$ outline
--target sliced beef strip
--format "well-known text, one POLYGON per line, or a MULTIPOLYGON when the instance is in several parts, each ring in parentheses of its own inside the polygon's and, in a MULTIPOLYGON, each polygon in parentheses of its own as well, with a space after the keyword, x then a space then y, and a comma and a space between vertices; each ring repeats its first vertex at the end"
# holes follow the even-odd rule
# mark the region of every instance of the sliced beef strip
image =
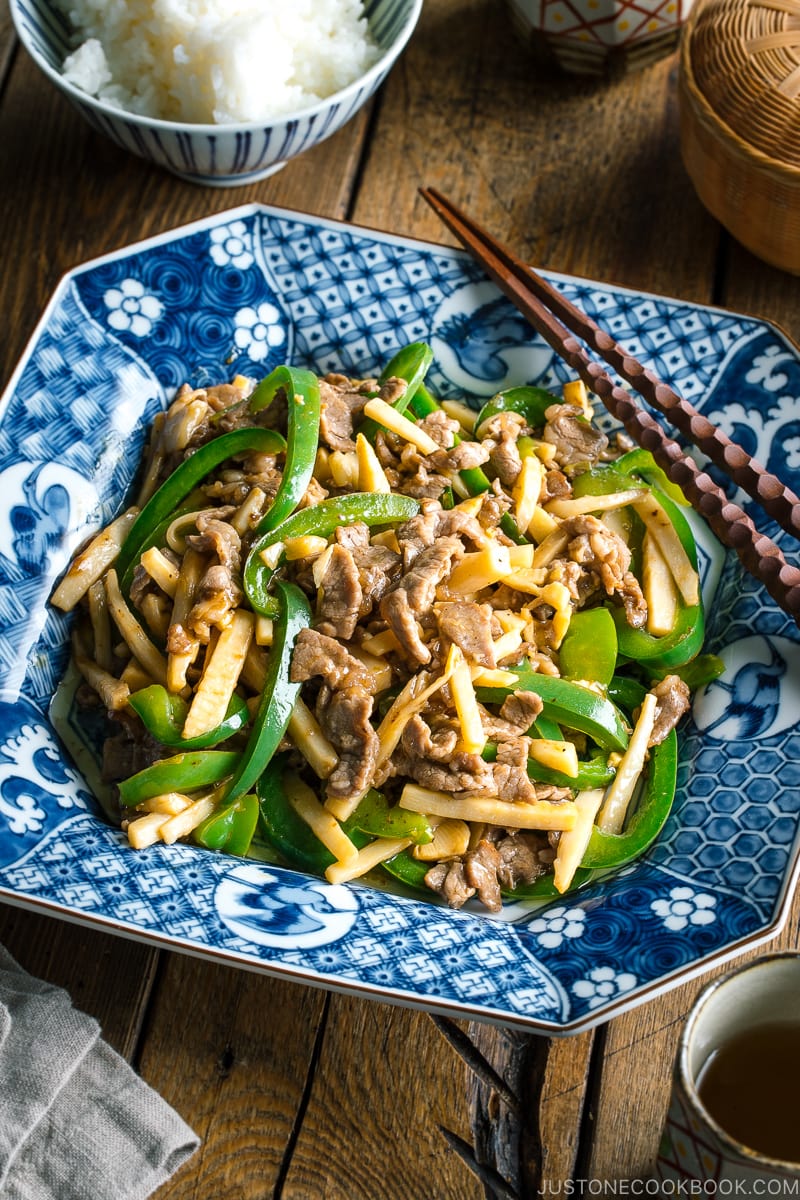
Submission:
POLYGON ((530 739, 525 736, 501 740, 497 744, 497 757, 492 770, 494 788, 499 798, 504 801, 515 802, 520 801, 533 802, 537 797, 535 785, 528 775, 527 766, 530 749, 530 739))
POLYGON ((497 876, 500 887, 506 890, 514 890, 517 886, 529 884, 541 876, 550 872, 554 854, 545 835, 532 831, 509 830, 498 834, 494 841, 499 859, 497 870, 497 876))
POLYGON ((406 656, 414 663, 425 664, 431 661, 431 652, 422 640, 419 621, 427 613, 434 601, 437 587, 450 573, 454 561, 464 554, 464 546, 457 537, 441 537, 420 552, 410 570, 403 576, 395 589, 387 594, 381 601, 380 611, 400 643, 406 656))
POLYGON ((421 499, 438 499, 450 484, 450 477, 432 470, 430 458, 422 455, 416 447, 407 443, 401 450, 396 481, 394 490, 421 499))
POLYGON ((563 472, 555 468, 551 468, 545 472, 544 486, 540 502, 544 504, 553 499, 567 498, 572 495, 572 485, 563 472))
POLYGON ((354 522, 353 524, 336 527, 335 536, 336 543, 354 554, 366 550, 370 544, 370 528, 363 522, 354 522))
POLYGON ((459 422, 450 417, 442 410, 436 410, 423 418, 419 423, 420 427, 444 450, 450 450, 455 445, 455 435, 461 432, 461 427, 459 422))
POLYGON ((444 728, 433 731, 421 715, 416 714, 407 723, 401 736, 401 745, 404 752, 409 758, 416 760, 431 760, 435 762, 448 762, 452 759, 458 740, 458 731, 454 728, 444 728))
POLYGON ((514 730, 514 737, 527 734, 535 720, 542 712, 543 704, 541 697, 533 692, 521 690, 508 696, 500 708, 500 718, 514 730))
POLYGON ((608 447, 608 438, 581 415, 581 411, 573 405, 551 405, 546 411, 546 424, 542 434, 542 440, 554 446, 556 462, 562 467, 566 467, 596 463, 608 447))
POLYGON ((511 507, 511 500, 503 491, 499 480, 492 480, 492 490, 483 493, 481 509, 477 515, 477 520, 481 527, 487 532, 496 530, 503 517, 511 507))
POLYGON ((238 608, 243 599, 243 592, 230 567, 221 563, 210 565, 197 587, 193 605, 186 619, 186 628, 203 643, 208 642, 212 626, 223 630, 229 622, 233 611, 238 608))
POLYGON ((657 699, 656 718, 648 744, 651 747, 658 745, 663 741, 690 707, 691 695, 688 685, 677 675, 668 675, 655 686, 652 690, 657 699))
POLYGON ((462 857, 436 864, 426 873, 424 881, 429 888, 441 895, 450 908, 459 909, 476 894, 487 909, 493 913, 502 909, 502 896, 498 879, 498 870, 501 865, 500 855, 492 842, 485 838, 478 843, 477 847, 462 857))
POLYGON ((490 605, 464 601, 444 603, 437 611, 437 619, 440 633, 451 642, 458 646, 469 660, 492 669, 496 666, 492 633, 492 622, 493 612, 490 605))
POLYGON ((319 600, 315 623, 316 627, 322 634, 348 642, 352 637, 359 619, 363 596, 358 569, 351 551, 335 543, 330 549, 330 556, 319 586, 319 600))
POLYGON ((371 785, 380 743, 370 720, 373 707, 373 697, 357 687, 348 687, 338 691, 333 691, 326 702, 317 706, 317 714, 324 732, 339 754, 339 760, 326 783, 326 796, 347 799, 362 795, 371 785))
POLYGON ((628 622, 633 627, 641 627, 647 619, 647 606, 638 581, 630 569, 631 551, 622 538, 591 514, 571 518, 564 523, 564 530, 569 537, 566 562, 558 559, 551 567, 548 579, 560 578, 579 602, 583 603, 600 586, 607 595, 619 598, 623 604, 628 622), (576 574, 570 563, 578 566, 580 574, 576 574))
POLYGON ((424 878, 425 885, 433 891, 441 895, 449 907, 459 910, 475 893, 476 889, 466 881, 464 862, 459 858, 437 863, 428 870, 424 878))
POLYGON ((399 580, 402 570, 400 555, 388 547, 370 545, 362 552, 356 552, 354 556, 362 589, 362 598, 361 615, 362 619, 370 614, 374 608, 399 580))
POLYGON ((442 537, 460 537, 476 547, 482 546, 486 539, 485 531, 477 519, 459 509, 445 510, 437 500, 423 500, 420 513, 398 528, 397 537, 403 557, 403 566, 407 571, 421 552, 442 537))
POLYGON ((488 795, 494 793, 494 781, 492 765, 485 762, 480 756, 459 751, 454 753, 447 761, 435 761, 425 758, 418 758, 405 752, 405 742, 392 756, 392 765, 397 775, 410 778, 424 787, 437 791, 443 791, 455 794, 488 795))
POLYGON ((489 461, 490 455, 489 450, 480 443, 471 441, 463 441, 447 450, 441 450, 427 457, 432 470, 449 473, 477 468, 489 461))
POLYGON ((480 426, 480 438, 490 453, 490 460, 502 484, 507 487, 513 487, 522 469, 522 463, 518 447, 518 439, 521 435, 531 432, 524 419, 520 414, 510 411, 498 413, 480 426))
POLYGON ((353 422, 355 417, 361 413, 369 395, 360 389, 363 385, 352 381, 343 376, 332 374, 319 380, 321 413, 320 418, 320 428, 321 438, 328 448, 335 451, 350 451, 355 449, 353 422))
POLYGON ((412 779, 423 787, 452 794, 456 796, 495 797, 508 802, 530 802, 543 799, 558 801, 571 797, 571 790, 533 781, 527 776, 527 759, 530 738, 512 737, 497 742, 497 761, 489 764, 479 755, 457 750, 449 757, 419 756, 427 748, 424 732, 418 725, 402 742, 392 757, 391 768, 394 775, 412 779))
POLYGON ((192 652, 196 647, 196 639, 190 634, 182 623, 174 622, 169 625, 166 641, 167 652, 172 655, 183 655, 192 652))
POLYGON ((217 508, 200 512, 195 519, 196 533, 186 536, 187 545, 200 553, 213 555, 217 561, 212 561, 205 571, 198 585, 192 607, 186 618, 184 632, 203 642, 208 642, 212 628, 223 629, 229 624, 233 611, 242 603, 243 593, 239 579, 241 559, 241 539, 237 531, 225 518, 233 514, 235 507, 221 506, 217 508))
POLYGON ((533 832, 512 830, 493 829, 470 851, 462 857, 436 864, 426 874, 424 882, 432 890, 440 894, 450 907, 459 909, 476 894, 482 903, 492 912, 498 912, 502 907, 502 889, 512 891, 521 884, 528 884, 551 870, 553 851, 546 837, 533 832))
POLYGON ((500 855, 492 842, 485 838, 480 841, 475 849, 464 856, 464 875, 467 883, 475 889, 480 900, 490 912, 499 912, 502 908, 502 896, 498 879, 498 870, 501 864, 500 855))
POLYGON ((234 506, 223 506, 216 510, 209 510, 198 513, 195 523, 198 532, 187 536, 186 540, 187 544, 201 553, 213 553, 217 556, 218 562, 234 571, 238 571, 241 560, 241 538, 237 531, 226 519, 236 511, 234 506))
POLYGON ((351 553, 357 569, 362 595, 359 618, 363 620, 370 614, 375 606, 400 578, 402 568, 400 555, 389 547, 371 544, 369 527, 359 521, 350 526, 338 528, 335 535, 337 543, 351 553))
POLYGON ((375 678, 340 642, 316 629, 301 630, 295 643, 289 677, 296 682, 304 682, 318 677, 324 680, 317 697, 316 713, 323 730, 339 755, 339 760, 327 780, 326 789, 328 797, 349 798, 361 795, 370 786, 374 774, 379 742, 371 721, 374 702, 375 678))
POLYGON ((375 689, 375 676, 361 663, 337 640, 314 629, 306 628, 299 633, 294 646, 289 677, 295 682, 304 682, 319 676, 333 690, 355 687, 373 696, 375 689))

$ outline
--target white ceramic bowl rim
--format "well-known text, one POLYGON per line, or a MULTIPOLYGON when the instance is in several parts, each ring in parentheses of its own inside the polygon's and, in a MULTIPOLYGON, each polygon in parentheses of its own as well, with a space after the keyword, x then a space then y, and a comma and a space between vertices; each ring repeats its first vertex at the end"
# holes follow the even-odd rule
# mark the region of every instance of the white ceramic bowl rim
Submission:
POLYGON ((197 123, 173 121, 146 116, 108 103, 74 85, 50 64, 28 40, 18 17, 16 0, 8 0, 13 23, 21 42, 43 72, 60 88, 80 102, 91 106, 112 119, 122 119, 146 128, 173 132, 184 131, 218 135, 222 132, 238 133, 257 128, 265 128, 307 119, 325 111, 331 105, 340 102, 382 73, 402 51, 414 31, 422 9, 423 0, 413 0, 400 34, 368 71, 340 90, 307 107, 288 111, 257 121, 213 123, 197 123))

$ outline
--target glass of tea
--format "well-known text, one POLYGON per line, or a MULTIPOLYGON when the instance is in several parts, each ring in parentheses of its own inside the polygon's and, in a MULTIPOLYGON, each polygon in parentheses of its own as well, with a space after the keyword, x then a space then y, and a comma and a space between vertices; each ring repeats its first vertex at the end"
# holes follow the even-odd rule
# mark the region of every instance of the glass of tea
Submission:
POLYGON ((701 993, 689 1015, 679 1043, 671 1099, 655 1169, 664 1194, 714 1193, 780 1195, 798 1195, 800 1175, 800 1115, 797 1108, 800 1089, 800 952, 782 952, 761 956, 710 983, 701 993))

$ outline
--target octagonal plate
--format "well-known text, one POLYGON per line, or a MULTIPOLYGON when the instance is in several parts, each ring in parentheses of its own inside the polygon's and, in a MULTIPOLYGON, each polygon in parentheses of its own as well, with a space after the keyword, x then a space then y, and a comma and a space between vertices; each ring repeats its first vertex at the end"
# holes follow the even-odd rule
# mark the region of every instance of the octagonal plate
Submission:
MULTIPOLYGON (((47 596, 75 546, 119 510, 136 468, 147 426, 181 383, 218 382, 238 371, 259 376, 281 361, 360 374, 376 373, 399 344, 427 339, 436 354, 430 383, 442 396, 472 396, 477 403, 511 382, 562 383, 564 367, 466 257, 456 251, 286 211, 250 205, 90 262, 61 281, 0 406, 0 822, 0 898, 173 948, 316 984, 453 1014, 557 1034, 584 1029, 776 934, 786 916, 797 872, 800 759, 798 629, 697 521, 704 590, 710 613, 708 647, 726 661, 726 674, 699 695, 682 730, 678 797, 664 834, 644 859, 574 895, 546 905, 509 904, 497 920, 477 910, 451 911, 433 902, 360 884, 335 887, 268 862, 240 861, 181 844, 135 853, 101 815, 87 783, 91 764, 67 756, 51 723, 50 702, 65 667, 69 620, 48 607, 47 596)), ((800 489, 800 357, 780 330, 751 318, 564 276, 552 281, 767 466, 800 489)), ((789 539, 752 514, 779 541, 789 539)))

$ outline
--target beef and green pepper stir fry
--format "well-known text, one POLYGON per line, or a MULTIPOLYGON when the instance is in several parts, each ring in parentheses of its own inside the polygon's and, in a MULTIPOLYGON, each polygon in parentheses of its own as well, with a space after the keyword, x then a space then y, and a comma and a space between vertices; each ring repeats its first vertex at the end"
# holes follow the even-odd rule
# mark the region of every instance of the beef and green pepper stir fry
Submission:
POLYGON ((695 549, 681 500, 647 453, 606 437, 594 424, 583 384, 566 384, 561 396, 527 385, 500 392, 477 413, 465 403, 435 400, 425 383, 432 351, 419 343, 401 350, 377 379, 356 380, 282 366, 258 383, 244 378, 206 389, 183 388, 152 430, 138 501, 83 549, 54 593, 53 603, 76 612, 72 658, 84 681, 78 701, 107 711, 112 724, 103 769, 116 788, 119 819, 135 849, 186 838, 210 849, 246 856, 255 837, 287 864, 341 882, 383 871, 458 908, 473 896, 494 912, 506 897, 558 895, 640 854, 660 832, 674 797, 677 756, 675 726, 688 707, 691 685, 715 674, 717 663, 702 656, 703 618, 695 549))

